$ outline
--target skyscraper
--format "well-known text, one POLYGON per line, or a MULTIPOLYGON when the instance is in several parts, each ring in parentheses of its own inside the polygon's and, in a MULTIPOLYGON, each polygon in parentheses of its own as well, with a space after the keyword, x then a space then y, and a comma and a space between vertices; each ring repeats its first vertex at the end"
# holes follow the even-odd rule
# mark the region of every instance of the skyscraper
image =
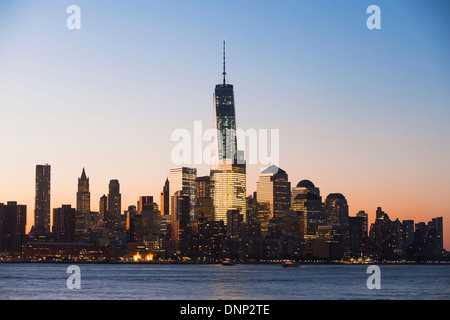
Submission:
POLYGON ((318 225, 325 225, 326 221, 323 206, 322 199, 319 188, 316 188, 312 182, 308 180, 302 180, 297 184, 296 188, 293 188, 292 192, 295 197, 292 201, 291 206, 292 210, 298 211, 302 211, 304 215, 305 229, 305 239, 311 239, 315 237, 318 225))
POLYGON ((176 248, 184 252, 187 246, 187 235, 188 229, 190 222, 190 196, 183 194, 182 190, 177 190, 174 194, 171 198, 172 198, 173 206, 171 216, 172 238, 174 241, 176 248))
POLYGON ((343 195, 339 193, 331 193, 326 198, 324 207, 327 223, 329 225, 347 225, 349 216, 348 215, 349 211, 347 201, 343 195))
POLYGON ((262 171, 259 177, 259 181, 257 183, 257 189, 258 201, 264 202, 268 202, 270 207, 270 218, 275 217, 279 219, 284 211, 289 210, 291 201, 291 186, 286 172, 274 165, 273 165, 262 171))
POLYGON ((38 234, 50 234, 50 214, 51 202, 50 204, 51 196, 51 166, 47 164, 43 165, 36 165, 36 183, 35 206, 35 218, 34 225, 35 229, 38 234))
POLYGON ((106 195, 104 195, 100 198, 99 203, 99 212, 100 220, 102 221, 106 221, 107 217, 106 215, 108 206, 108 199, 106 195))
POLYGON ((170 209, 170 203, 169 184, 169 180, 170 179, 166 178, 165 184, 161 193, 161 201, 160 205, 161 209, 161 215, 169 215, 170 209))
POLYGON ((83 168, 82 174, 78 181, 77 203, 77 212, 84 214, 90 212, 90 199, 89 182, 89 178, 86 177, 85 169, 83 168))
POLYGON ((230 164, 220 164, 219 169, 211 171, 211 178, 213 189, 214 221, 218 221, 223 220, 226 225, 227 222, 227 214, 228 210, 237 210, 244 215, 244 220, 245 222, 246 210, 246 176, 245 165, 235 164, 228 163, 230 164))
POLYGON ((194 220, 198 220, 200 218, 205 218, 209 221, 214 221, 214 212, 213 201, 211 195, 211 185, 210 176, 203 176, 201 177, 197 177, 196 181, 197 185, 195 212, 194 220))
MULTIPOLYGON (((191 219, 193 219, 194 215, 196 196, 196 186, 197 168, 181 167, 170 169, 169 174, 169 188, 170 200, 177 191, 181 191, 181 195, 189 197, 190 211, 191 219)), ((173 212, 173 202, 170 207, 170 214, 174 213, 173 212)))
POLYGON ((17 202, 9 202, 5 205, 0 202, 0 252, 8 252, 12 254, 20 255, 23 251, 23 247, 26 242, 26 235, 25 230, 27 209, 25 205, 18 205, 17 202))
POLYGON ((356 217, 360 217, 364 219, 364 230, 363 228, 364 236, 367 237, 368 235, 368 215, 364 210, 360 210, 356 215, 356 217))
POLYGON ((109 192, 107 200, 108 205, 106 215, 106 225, 108 228, 109 232, 114 233, 117 231, 120 223, 121 209, 121 200, 120 185, 118 180, 111 180, 109 184, 109 192))
POLYGON ((75 242, 75 231, 76 217, 76 213, 75 209, 70 206, 72 205, 62 205, 62 208, 55 208, 53 211, 53 223, 52 232, 54 241, 59 242, 75 242))
POLYGON ((211 193, 213 198, 214 212, 214 220, 217 221, 223 220, 226 225, 227 222, 227 214, 228 210, 237 210, 244 215, 244 220, 246 215, 246 168, 245 161, 238 156, 236 130, 236 121, 233 85, 226 83, 225 54, 225 40, 223 46, 223 82, 216 85, 214 93, 216 143, 213 146, 210 179, 211 193))
POLYGON ((216 154, 213 154, 213 163, 219 163, 221 160, 228 159, 232 160, 232 163, 237 163, 237 148, 236 125, 236 120, 233 84, 226 84, 225 53, 225 39, 223 45, 223 83, 216 85, 214 93, 215 115, 215 119, 217 146, 216 154))
POLYGON ((315 187, 315 185, 309 180, 302 180, 296 185, 297 186, 292 188, 291 197, 291 204, 295 197, 299 194, 303 194, 310 193, 315 194, 320 197, 320 192, 319 188, 315 187))

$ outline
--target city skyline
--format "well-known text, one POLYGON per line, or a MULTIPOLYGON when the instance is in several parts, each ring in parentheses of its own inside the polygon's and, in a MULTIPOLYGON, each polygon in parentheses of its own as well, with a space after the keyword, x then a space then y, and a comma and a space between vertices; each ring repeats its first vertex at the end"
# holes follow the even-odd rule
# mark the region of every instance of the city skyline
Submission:
MULTIPOLYGON (((448 25, 437 12, 440 4, 426 7, 415 2, 407 17, 401 17, 407 4, 401 5, 378 1, 383 13, 383 26, 378 34, 365 29, 365 3, 355 7, 339 4, 324 12, 314 4, 285 2, 299 14, 298 19, 280 7, 268 16, 272 6, 265 2, 258 8, 243 36, 238 34, 251 8, 244 4, 235 4, 239 9, 231 18, 237 25, 228 30, 213 28, 202 37, 191 32, 208 24, 207 13, 220 8, 228 14, 232 11, 217 4, 189 7, 139 5, 153 18, 156 11, 167 17, 171 8, 184 23, 183 9, 201 19, 179 34, 166 26, 167 41, 151 31, 152 22, 145 23, 145 33, 153 36, 152 45, 141 43, 136 35, 126 40, 127 35, 139 33, 139 26, 129 22, 139 9, 128 9, 119 14, 121 6, 109 7, 105 3, 91 4, 79 1, 83 16, 82 28, 78 34, 58 27, 58 20, 65 21, 64 7, 44 5, 38 10, 40 18, 49 17, 49 22, 38 27, 41 34, 27 42, 20 42, 34 21, 28 14, 35 13, 36 7, 27 2, 15 6, 6 4, 4 12, 18 13, 17 8, 30 6, 20 14, 25 25, 20 26, 9 19, 2 20, 1 30, 11 29, 16 41, 1 32, 6 50, 0 54, 3 90, 0 103, 5 109, 0 133, 5 139, 3 150, 14 150, 17 159, 5 158, 1 160, 0 202, 16 201, 27 206, 27 232, 33 222, 35 165, 49 163, 52 167, 52 191, 51 210, 66 204, 76 205, 77 179, 84 166, 89 176, 92 210, 98 211, 98 201, 107 191, 109 181, 117 179, 121 184, 122 212, 129 205, 135 205, 141 195, 152 195, 159 204, 159 195, 170 168, 171 131, 181 127, 191 129, 195 120, 212 123, 212 85, 220 81, 221 40, 226 37, 230 57, 228 66, 231 82, 237 84, 237 117, 242 128, 280 128, 280 165, 288 174, 292 187, 305 178, 320 187, 324 199, 330 193, 342 193, 348 201, 350 216, 364 209, 372 222, 379 206, 393 218, 427 221, 435 217, 444 217, 444 234, 450 234, 447 221, 450 203, 446 194, 450 188, 448 164, 450 160, 449 131, 445 121, 449 119, 448 68, 446 33, 442 28, 448 25), (130 60, 136 56, 126 46, 142 48, 136 60, 144 65, 142 71, 130 60), (107 20, 121 15, 128 24, 118 27, 107 20), (181 99, 171 96, 172 91, 184 86, 181 99), (434 22, 426 18, 426 11, 438 15, 434 22), (108 15, 98 16, 103 5, 110 9, 108 15), (92 41, 106 36, 102 46, 95 46, 92 41), (25 131, 17 132, 14 123, 21 123, 25 131), (302 45, 292 43, 296 31, 302 45), (408 22, 410 17, 420 17, 416 25, 408 22), (114 55, 112 49, 121 42, 122 47, 114 55), (66 66, 70 60, 82 71, 66 66), (112 26, 117 40, 106 32, 112 26), (35 51, 40 61, 26 53, 35 51), (272 24, 262 23, 262 17, 267 17, 272 24), (168 45, 169 40, 179 40, 177 45, 168 45), (34 87, 38 76, 42 76, 42 82, 34 87), (107 51, 105 60, 101 61, 103 49, 107 51), (175 62, 176 68, 168 68, 169 62, 175 62), (66 47, 54 44, 60 39, 66 47), (393 41, 406 35, 397 45, 393 41), (256 32, 258 27, 264 27, 261 34, 256 32), (171 51, 167 60, 161 57, 171 51), (155 124, 155 118, 166 127, 155 124), (321 17, 316 21, 306 16, 321 17), (278 40, 276 35, 288 33, 278 40), (20 94, 27 89, 30 96, 20 94), (137 93, 135 98, 125 91, 137 93), (323 55, 333 49, 334 54, 323 55)), ((247 196, 255 190, 262 165, 247 165, 247 196)), ((195 164, 199 176, 208 174, 208 167, 195 164)), ((450 240, 444 237, 444 248, 449 249, 450 240)))

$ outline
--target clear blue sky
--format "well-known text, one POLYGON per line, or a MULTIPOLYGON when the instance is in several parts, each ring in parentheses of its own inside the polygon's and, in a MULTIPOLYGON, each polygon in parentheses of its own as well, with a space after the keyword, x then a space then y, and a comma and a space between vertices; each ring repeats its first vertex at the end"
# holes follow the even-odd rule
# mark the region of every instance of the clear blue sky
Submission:
MULTIPOLYGON (((75 204, 76 183, 83 166, 91 178, 92 208, 97 208, 98 198, 106 192, 109 179, 121 180, 124 207, 135 203, 140 195, 149 194, 158 197, 171 163, 170 152, 174 144, 170 140, 171 133, 178 128, 192 129, 194 120, 202 120, 206 126, 212 123, 213 111, 212 97, 214 86, 221 78, 222 39, 227 39, 227 70, 229 82, 235 85, 237 124, 243 128, 280 128, 280 164, 288 173, 293 184, 304 178, 310 179, 320 187, 324 197, 331 192, 342 192, 350 202, 351 214, 362 208, 372 215, 379 204, 393 217, 428 220, 437 215, 449 218, 450 162, 450 61, 450 6, 448 1, 298 1, 217 1, 213 0, 195 1, 21 1, 1 0, 0 5, 0 136, 2 155, 0 162, 0 202, 15 200, 28 205, 29 218, 34 208, 34 165, 42 163, 52 164, 52 208, 67 203, 75 204), (81 8, 81 30, 66 29, 67 5, 76 4, 81 8), (381 30, 368 30, 366 8, 373 3, 381 7, 381 30), (434 202, 432 208, 424 204, 424 199, 434 202), (418 191, 424 198, 415 197, 418 191)), ((255 190, 259 166, 249 168, 247 189, 249 193, 255 190)), ((207 168, 199 168, 201 174, 207 174, 207 168)))

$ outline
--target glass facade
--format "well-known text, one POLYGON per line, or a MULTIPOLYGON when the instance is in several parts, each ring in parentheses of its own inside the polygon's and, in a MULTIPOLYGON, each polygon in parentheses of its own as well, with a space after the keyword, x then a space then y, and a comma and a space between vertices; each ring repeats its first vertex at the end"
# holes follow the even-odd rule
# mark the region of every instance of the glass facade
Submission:
POLYGON ((214 96, 216 120, 217 137, 218 147, 218 160, 229 159, 233 160, 233 164, 237 162, 237 149, 236 126, 236 121, 233 85, 229 84, 216 85, 214 96))
MULTIPOLYGON (((188 196, 190 200, 189 202, 191 219, 193 219, 194 215, 196 199, 196 188, 197 168, 181 167, 170 169, 169 174, 169 190, 170 198, 174 196, 177 191, 181 191, 181 196, 188 196)), ((173 202, 169 209, 171 215, 173 212, 173 202)))
POLYGON ((347 201, 343 195, 339 193, 333 193, 328 195, 325 201, 325 212, 328 225, 344 225, 348 224, 349 212, 347 201))
POLYGON ((273 165, 265 170, 262 171, 257 184, 257 189, 258 201, 263 202, 268 202, 270 207, 270 218, 274 217, 278 218, 282 216, 282 213, 290 208, 291 198, 290 183, 288 180, 288 176, 285 171, 273 165))
POLYGON ((219 169, 211 171, 211 180, 213 187, 214 221, 218 221, 223 220, 226 225, 227 222, 227 210, 239 210, 239 212, 245 216, 246 210, 246 174, 245 165, 240 165, 228 163, 223 163, 219 165, 219 169))

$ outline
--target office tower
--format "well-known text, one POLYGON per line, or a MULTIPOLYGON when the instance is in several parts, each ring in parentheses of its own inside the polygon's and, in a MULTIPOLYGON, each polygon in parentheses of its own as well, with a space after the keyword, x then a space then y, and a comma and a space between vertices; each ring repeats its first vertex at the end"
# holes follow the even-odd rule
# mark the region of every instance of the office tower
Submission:
MULTIPOLYGON (((189 198, 190 212, 191 220, 193 220, 195 208, 196 196, 196 186, 197 168, 181 167, 170 169, 169 174, 169 191, 170 197, 173 197, 176 192, 181 191, 182 196, 188 196, 189 198)), ((169 210, 171 215, 173 212, 172 207, 172 203, 169 210)))
POLYGON ((216 134, 215 138, 217 142, 213 149, 213 164, 219 164, 222 160, 229 159, 233 164, 237 163, 237 148, 236 125, 236 121, 233 84, 226 84, 225 55, 225 40, 223 43, 223 82, 215 86, 214 96, 215 114, 215 123, 216 134))
POLYGON ((62 205, 62 207, 53 209, 53 225, 52 229, 53 239, 56 242, 75 242, 75 234, 76 216, 76 212, 75 208, 71 208, 71 205, 62 205))
POLYGON ((165 184, 161 193, 160 203, 161 211, 161 215, 169 215, 170 211, 170 199, 169 184, 169 180, 170 179, 166 178, 165 184))
POLYGON ((5 252, 14 255, 21 255, 23 251, 23 247, 26 243, 26 233, 25 233, 27 209, 25 205, 18 205, 17 202, 7 202, 6 206, 0 202, 0 252, 5 252))
POLYGON ((35 229, 38 234, 50 234, 50 218, 51 182, 51 166, 47 164, 45 165, 36 165, 36 183, 35 206, 35 217, 34 225, 35 229))
POLYGON ((118 180, 111 180, 109 184, 109 192, 107 200, 106 223, 109 232, 112 234, 116 233, 119 229, 121 216, 121 200, 120 185, 118 180))
POLYGON ((228 210, 237 210, 246 217, 246 176, 245 165, 235 164, 230 163, 226 164, 221 164, 219 164, 219 169, 211 171, 211 178, 213 189, 214 220, 217 221, 223 220, 226 225, 227 222, 227 214, 228 210))
POLYGON ((282 216, 282 213, 290 208, 291 194, 291 188, 287 173, 283 170, 274 165, 272 165, 261 172, 257 186, 258 201, 264 202, 268 202, 270 207, 270 216, 278 218, 282 216))
POLYGON ((138 202, 138 214, 142 215, 142 218, 145 219, 146 227, 146 235, 156 235, 160 233, 160 213, 158 209, 158 205, 153 201, 153 196, 141 196, 138 202))
POLYGON ((106 221, 106 216, 108 205, 108 199, 106 195, 104 195, 100 198, 99 205, 99 210, 100 220, 102 221, 106 221))
POLYGON ((173 208, 172 209, 171 219, 172 239, 174 240, 176 248, 181 250, 181 252, 185 252, 186 247, 187 243, 187 236, 188 228, 190 224, 190 198, 188 195, 184 195, 182 191, 178 189, 172 197, 173 208))
POLYGON ((210 221, 214 220, 214 211, 213 200, 211 196, 210 176, 204 176, 200 177, 197 177, 196 181, 197 185, 196 190, 196 200, 194 220, 198 220, 201 217, 203 217, 210 221))
POLYGON ((292 188, 291 197, 291 203, 295 198, 298 194, 302 194, 311 193, 320 196, 320 192, 319 188, 315 187, 315 185, 309 180, 302 180, 296 185, 297 186, 292 188))
POLYGON ((338 193, 332 193, 327 196, 325 202, 324 207, 326 219, 328 225, 347 225, 349 216, 348 215, 349 210, 346 198, 342 194, 338 193))
POLYGON ((77 212, 84 214, 90 212, 90 199, 89 182, 89 178, 86 177, 85 169, 83 167, 83 170, 81 176, 78 180, 77 204, 77 212))
POLYGON ((364 219, 364 227, 363 232, 364 230, 364 236, 367 237, 368 235, 368 215, 364 210, 360 210, 356 215, 356 217, 360 217, 364 219))
POLYGON ((127 225, 128 235, 128 242, 139 242, 139 243, 143 242, 144 236, 145 236, 146 228, 143 222, 142 215, 138 214, 136 206, 129 206, 127 211, 126 212, 128 221, 127 225))
POLYGON ((291 210, 298 211, 302 211, 304 215, 305 231, 305 239, 310 239, 314 238, 316 234, 316 230, 319 225, 326 225, 326 220, 319 188, 315 187, 311 181, 302 179, 292 191, 294 197, 291 203, 291 210))
POLYGON ((228 210, 237 210, 246 217, 246 166, 242 155, 238 156, 236 130, 236 121, 233 85, 226 83, 225 59, 225 43, 224 41, 223 78, 223 82, 216 85, 214 93, 215 128, 216 135, 213 146, 211 169, 210 175, 211 179, 211 192, 213 200, 214 210, 214 220, 227 222, 227 217, 226 215, 228 210))

